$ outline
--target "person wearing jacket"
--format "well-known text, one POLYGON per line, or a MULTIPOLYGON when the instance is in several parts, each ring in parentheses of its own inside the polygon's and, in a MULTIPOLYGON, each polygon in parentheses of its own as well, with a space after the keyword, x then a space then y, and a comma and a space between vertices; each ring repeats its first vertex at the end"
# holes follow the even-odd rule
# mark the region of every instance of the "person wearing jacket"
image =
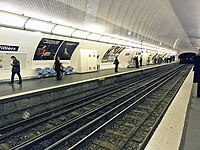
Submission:
POLYGON ((197 83, 197 97, 200 97, 200 51, 199 49, 199 53, 195 56, 193 60, 194 68, 193 67, 194 74, 193 83, 197 83))
POLYGON ((56 72, 56 78, 57 80, 61 80, 62 78, 61 79, 61 74, 62 68, 61 70, 62 66, 62 65, 59 59, 59 57, 56 57, 55 60, 54 65, 54 69, 56 72))
POLYGON ((118 71, 118 68, 119 62, 117 57, 116 56, 113 64, 115 64, 115 73, 119 72, 118 71))
POLYGON ((11 73, 12 71, 11 78, 11 82, 9 82, 9 84, 13 84, 14 82, 14 78, 15 74, 17 74, 19 79, 19 82, 16 84, 21 84, 22 82, 22 80, 20 72, 20 61, 18 60, 17 59, 15 56, 11 56, 11 58, 13 61, 11 64, 12 68, 11 73))

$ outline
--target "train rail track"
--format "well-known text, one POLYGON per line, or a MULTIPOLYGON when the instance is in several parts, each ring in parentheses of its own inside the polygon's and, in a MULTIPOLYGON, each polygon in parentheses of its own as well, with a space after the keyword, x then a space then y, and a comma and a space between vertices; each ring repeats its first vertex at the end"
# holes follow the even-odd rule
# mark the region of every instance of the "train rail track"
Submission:
POLYGON ((56 149, 74 149, 87 150, 92 149, 96 150, 100 149, 103 150, 114 149, 118 150, 125 149, 123 150, 136 149, 143 149, 149 137, 152 133, 161 118, 164 114, 183 81, 189 71, 181 71, 167 77, 163 80, 156 83, 150 88, 145 89, 146 93, 142 96, 140 98, 136 96, 131 97, 122 103, 126 103, 126 105, 120 104, 121 106, 110 110, 109 120, 104 118, 100 125, 101 120, 96 120, 96 124, 92 123, 89 123, 75 132, 68 135, 58 141, 45 149, 45 150, 56 149), (138 99, 135 101, 133 100, 138 99))
MULTIPOLYGON (((62 111, 50 112, 45 114, 51 114, 48 118, 46 115, 41 116, 31 122, 31 120, 22 122, 16 130, 16 123, 13 131, 14 125, 9 126, 5 131, 7 131, 0 137, 1 143, 8 145, 13 149, 50 149, 58 146, 55 144, 51 146, 52 143, 56 143, 59 139, 66 138, 66 136, 73 139, 66 139, 69 146, 67 146, 66 143, 64 144, 66 148, 72 147, 69 141, 78 141, 74 140, 74 136, 78 134, 83 139, 83 135, 80 135, 79 130, 82 132, 82 127, 85 131, 85 126, 87 127, 88 123, 91 124, 95 123, 95 118, 101 118, 103 116, 108 120, 114 116, 114 114, 118 114, 120 112, 115 112, 112 114, 106 114, 111 110, 116 107, 118 110, 122 111, 126 105, 130 105, 145 94, 144 91, 149 88, 157 85, 159 81, 171 76, 171 73, 167 73, 164 70, 165 74, 164 75, 158 74, 156 79, 155 76, 151 76, 142 80, 136 81, 133 83, 127 82, 120 86, 115 89, 111 89, 110 91, 103 94, 103 92, 98 95, 92 96, 79 101, 79 103, 75 103, 62 108, 62 111), (134 97, 134 101, 126 102, 127 99, 130 99, 130 97, 134 97), (23 127, 25 123, 31 123, 23 127), (119 107, 124 103, 124 107, 119 107), (125 84, 130 83, 127 85, 125 84)), ((102 126, 103 122, 106 122, 104 118, 103 121, 96 121, 100 123, 97 125, 92 125, 93 127, 88 131, 93 132, 97 126, 102 126)), ((101 147, 103 143, 96 139, 96 143, 100 142, 100 147, 101 147)), ((175 69, 178 73, 183 66, 182 66, 177 69, 175 69)), ((134 114, 138 114, 141 113, 141 109, 134 114)), ((146 114, 145 112, 141 114, 146 114)), ((160 72, 163 73, 163 71, 160 72)))

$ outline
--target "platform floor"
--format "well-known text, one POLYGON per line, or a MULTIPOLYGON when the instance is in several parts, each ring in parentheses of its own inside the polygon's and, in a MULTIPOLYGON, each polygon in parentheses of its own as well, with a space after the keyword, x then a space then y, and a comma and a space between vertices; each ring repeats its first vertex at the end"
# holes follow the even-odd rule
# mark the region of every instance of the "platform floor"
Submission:
POLYGON ((26 93, 40 91, 46 89, 50 89, 56 87, 68 85, 75 84, 83 82, 86 82, 90 80, 97 79, 100 77, 105 76, 103 77, 114 76, 117 74, 123 74, 126 72, 132 72, 145 69, 147 68, 151 68, 162 65, 168 65, 166 64, 159 64, 161 65, 157 65, 143 66, 138 69, 134 68, 118 68, 119 72, 117 73, 114 72, 114 69, 98 70, 100 71, 87 73, 79 74, 71 74, 64 76, 62 80, 56 81, 56 78, 54 77, 45 78, 28 80, 23 80, 23 83, 19 85, 17 84, 17 80, 14 84, 10 85, 6 82, 0 83, 0 100, 5 98, 12 97, 19 95, 22 95, 26 93))
POLYGON ((192 70, 171 104, 169 108, 158 127, 154 133, 151 139, 147 145, 145 149, 146 150, 200 150, 200 98, 196 98, 196 89, 197 85, 193 83, 193 72, 192 70))
POLYGON ((186 117, 185 124, 183 132, 183 134, 180 146, 180 150, 200 150, 200 98, 195 96, 197 95, 197 84, 193 84, 193 86, 191 94, 191 99, 189 103, 186 117))

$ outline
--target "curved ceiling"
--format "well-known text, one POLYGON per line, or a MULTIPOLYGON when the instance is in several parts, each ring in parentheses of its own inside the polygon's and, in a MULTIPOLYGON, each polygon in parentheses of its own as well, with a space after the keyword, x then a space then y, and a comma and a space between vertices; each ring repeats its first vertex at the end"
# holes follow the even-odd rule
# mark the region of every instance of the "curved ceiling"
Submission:
POLYGON ((179 19, 191 43, 195 50, 200 48, 200 1, 198 0, 170 0, 171 3, 173 7, 174 11, 179 19))
POLYGON ((195 50, 200 44, 198 40, 200 36, 199 29, 199 19, 195 16, 200 16, 198 7, 200 3, 198 0, 123 0, 0 0, 0 10, 3 10, 16 13, 23 14, 27 16, 54 22, 83 29, 88 29, 91 25, 100 27, 104 30, 98 31, 102 34, 105 34, 117 36, 132 40, 141 41, 151 44, 181 51, 195 50))

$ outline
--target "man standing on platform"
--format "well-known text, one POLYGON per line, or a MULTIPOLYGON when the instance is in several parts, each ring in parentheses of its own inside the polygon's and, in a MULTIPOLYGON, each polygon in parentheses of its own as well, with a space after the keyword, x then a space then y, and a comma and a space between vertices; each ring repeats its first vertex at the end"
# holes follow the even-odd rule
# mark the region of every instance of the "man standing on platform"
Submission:
POLYGON ((15 74, 17 74, 19 79, 19 82, 16 84, 21 84, 22 83, 22 79, 20 73, 20 64, 19 60, 16 60, 18 59, 14 56, 11 56, 11 59, 14 61, 11 63, 12 69, 11 82, 8 84, 13 84, 14 82, 14 78, 15 74))
POLYGON ((134 59, 136 67, 137 68, 139 68, 139 63, 138 56, 135 56, 134 59))
POLYGON ((119 72, 118 71, 118 67, 119 63, 117 56, 116 56, 113 64, 115 64, 115 73, 119 72))
POLYGON ((143 60, 141 55, 140 60, 140 66, 142 66, 142 62, 143 60))
POLYGON ((53 68, 56 72, 56 80, 61 80, 62 79, 61 72, 63 69, 63 67, 60 61, 60 58, 57 56, 55 59, 55 60, 53 68))
POLYGON ((193 70, 194 72, 194 76, 193 83, 197 83, 197 97, 200 97, 200 49, 198 53, 194 58, 193 61, 194 66, 193 70))

